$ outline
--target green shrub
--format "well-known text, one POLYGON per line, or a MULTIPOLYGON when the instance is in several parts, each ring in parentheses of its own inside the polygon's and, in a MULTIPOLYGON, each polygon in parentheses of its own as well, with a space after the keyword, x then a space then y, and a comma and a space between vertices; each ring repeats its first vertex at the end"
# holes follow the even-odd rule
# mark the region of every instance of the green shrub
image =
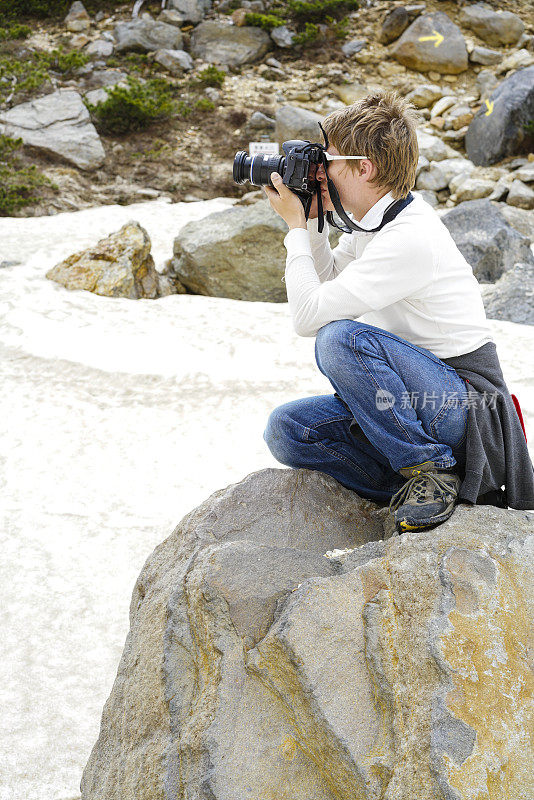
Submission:
MULTIPOLYGON (((37 18, 41 19, 52 18, 60 18, 65 16, 73 0, 0 0, 0 19, 4 20, 9 19, 18 20, 22 18, 37 18)), ((120 5, 124 4, 133 5, 132 0, 84 0, 84 5, 89 13, 94 13, 99 10, 104 9, 113 9, 116 5, 120 5)))
POLYGON ((298 45, 306 46, 311 44, 315 42, 319 35, 319 28, 317 24, 306 22, 304 31, 297 33, 294 38, 294 43, 298 45))
POLYGON ((145 129, 157 121, 169 119, 177 110, 176 104, 172 98, 173 87, 161 78, 151 78, 142 84, 137 78, 130 76, 126 87, 117 85, 108 90, 108 96, 106 100, 94 105, 87 103, 87 107, 94 119, 95 125, 100 132, 113 134, 123 134, 133 131, 145 129))
POLYGON ((47 177, 39 173, 36 165, 24 166, 20 164, 17 152, 22 146, 22 139, 16 139, 0 134, 0 215, 8 216, 18 209, 38 200, 38 196, 34 191, 40 186, 46 185, 57 188, 47 177))
POLYGON ((195 103, 195 107, 199 110, 204 111, 209 111, 215 109, 215 104, 210 100, 206 96, 198 99, 195 103))
POLYGON ((188 117, 192 112, 191 108, 184 100, 180 100, 177 105, 177 111, 178 115, 184 118, 188 117))
POLYGON ((269 32, 275 28, 286 24, 288 22, 275 14, 247 13, 245 19, 246 24, 252 26, 261 28, 269 32))
POLYGON ((215 65, 210 65, 198 74, 198 79, 202 85, 221 88, 224 83, 227 74, 222 70, 219 70, 215 65))
POLYGON ((311 0, 311 3, 304 0, 287 0, 287 7, 292 17, 297 20, 304 22, 317 22, 324 21, 327 16, 337 16, 345 14, 358 8, 359 6, 359 0, 311 0))
POLYGON ((17 102, 17 96, 22 93, 31 92, 37 89, 50 78, 49 70, 69 75, 89 61, 90 56, 74 51, 67 54, 61 47, 50 52, 28 52, 24 58, 16 58, 11 55, 0 57, 0 101, 4 101, 15 88, 15 94, 12 99, 13 104, 17 102))
POLYGON ((32 30, 29 26, 20 24, 13 24, 6 28, 0 26, 0 41, 21 39, 25 39, 31 34, 32 30))

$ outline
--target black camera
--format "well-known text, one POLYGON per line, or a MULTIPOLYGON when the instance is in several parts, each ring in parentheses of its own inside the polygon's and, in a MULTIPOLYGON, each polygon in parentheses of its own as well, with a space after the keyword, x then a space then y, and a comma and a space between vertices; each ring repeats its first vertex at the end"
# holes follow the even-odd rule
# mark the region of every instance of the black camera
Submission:
POLYGON ((323 148, 317 144, 302 140, 291 140, 282 143, 283 156, 272 156, 261 154, 249 156, 246 151, 241 151, 236 154, 233 167, 233 180, 238 184, 242 184, 248 181, 254 185, 259 186, 268 185, 272 187, 271 175, 274 171, 281 175, 284 184, 299 196, 306 212, 308 211, 313 195, 318 191, 318 183, 316 179, 317 167, 323 163, 323 148))

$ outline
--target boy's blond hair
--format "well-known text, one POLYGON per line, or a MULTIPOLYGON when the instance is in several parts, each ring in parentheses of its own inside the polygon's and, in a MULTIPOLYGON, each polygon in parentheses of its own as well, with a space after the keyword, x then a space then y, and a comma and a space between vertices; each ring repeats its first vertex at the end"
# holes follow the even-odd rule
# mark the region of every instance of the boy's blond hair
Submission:
MULTIPOLYGON (((404 198, 415 184, 416 174, 419 152, 416 133, 417 119, 415 107, 391 89, 383 92, 376 92, 349 106, 335 111, 328 115, 322 124, 331 144, 343 155, 364 155, 374 163, 377 171, 375 178, 369 182, 370 186, 377 188, 387 188, 395 199, 404 198)), ((361 161, 357 160, 347 160, 346 165, 354 171, 357 166, 359 173, 361 161)))

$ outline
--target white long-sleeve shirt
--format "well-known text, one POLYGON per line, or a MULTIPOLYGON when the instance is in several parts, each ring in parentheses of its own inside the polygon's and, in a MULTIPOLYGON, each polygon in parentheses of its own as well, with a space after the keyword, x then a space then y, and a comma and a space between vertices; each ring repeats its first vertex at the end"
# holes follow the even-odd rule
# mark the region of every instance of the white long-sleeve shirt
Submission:
MULTIPOLYGON (((415 191, 414 198, 395 218, 376 233, 343 234, 333 252, 329 243, 327 222, 321 235, 317 230, 317 219, 308 221, 307 228, 294 228, 283 238, 287 252, 285 280, 289 305, 296 333, 305 337, 315 336, 322 326, 339 319, 356 319, 389 331, 444 358, 465 354, 493 339, 486 317, 479 285, 471 267, 458 249, 448 230, 432 207, 415 191)), ((389 192, 372 206, 359 223, 363 227, 372 228, 380 224, 385 210, 395 198, 389 192)))

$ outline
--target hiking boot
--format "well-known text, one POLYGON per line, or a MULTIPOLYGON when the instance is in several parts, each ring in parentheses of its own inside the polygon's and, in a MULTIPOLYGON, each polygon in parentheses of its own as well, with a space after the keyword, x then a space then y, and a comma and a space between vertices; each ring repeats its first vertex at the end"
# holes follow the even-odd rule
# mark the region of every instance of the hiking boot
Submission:
POLYGON ((394 520, 395 527, 398 533, 406 531, 418 531, 432 528, 440 524, 449 518, 453 512, 461 481, 459 475, 454 472, 452 468, 447 469, 436 467, 433 461, 426 461, 415 466, 399 469, 399 473, 408 479, 406 483, 392 496, 389 506, 389 510, 394 520))

